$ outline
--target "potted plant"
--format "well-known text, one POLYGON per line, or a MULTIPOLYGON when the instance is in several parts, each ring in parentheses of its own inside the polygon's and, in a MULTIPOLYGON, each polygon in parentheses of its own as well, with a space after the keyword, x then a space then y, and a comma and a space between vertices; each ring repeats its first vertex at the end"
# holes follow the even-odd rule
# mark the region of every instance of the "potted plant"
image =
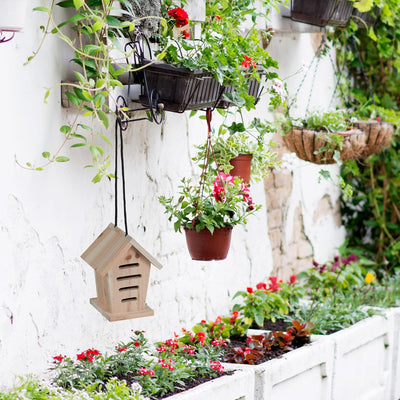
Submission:
POLYGON ((347 25, 352 14, 353 8, 353 2, 350 0, 291 0, 291 18, 292 20, 323 27, 329 25, 342 27, 347 25))
MULTIPOLYGON (((170 8, 172 2, 164 2, 163 7, 163 15, 167 21, 166 27, 153 35, 162 50, 156 51, 156 56, 163 62, 147 66, 145 73, 149 90, 156 89, 161 93, 160 101, 164 103, 167 110, 180 112, 205 108, 210 106, 224 108, 232 104, 253 108, 260 91, 260 77, 265 73, 268 78, 274 78, 278 75, 268 69, 277 67, 276 63, 263 47, 263 38, 259 36, 255 23, 244 35, 241 25, 249 11, 254 16, 256 11, 236 5, 225 5, 221 6, 219 2, 213 0, 206 3, 206 19, 201 25, 201 35, 197 40, 191 40, 192 33, 188 14, 181 8, 170 8), (183 85, 177 84, 180 74, 186 75, 185 79, 192 82, 183 85), (182 104, 177 101, 177 95, 182 96, 182 104), (162 87, 165 83, 169 84, 169 89, 162 87), (152 76, 157 73, 157 77, 152 76)), ((272 36, 270 31, 265 31, 263 35, 268 39, 272 36)))
POLYGON ((175 232, 184 229, 189 252, 193 260, 201 260, 205 261, 225 259, 229 250, 232 228, 238 224, 246 224, 248 217, 261 207, 253 203, 249 190, 239 178, 220 172, 215 175, 210 174, 206 179, 201 180, 199 186, 193 186, 190 179, 183 178, 181 182, 178 201, 174 201, 173 197, 160 196, 159 199, 169 217, 169 221, 175 218, 174 225, 175 232))
MULTIPOLYGON (((246 128, 240 108, 234 115, 240 115, 240 122, 233 121, 229 124, 226 122, 220 125, 217 134, 212 136, 212 143, 215 159, 219 170, 241 178, 245 184, 250 184, 250 181, 258 181, 267 176, 271 170, 277 163, 277 153, 270 150, 275 145, 271 140, 267 141, 265 136, 274 130, 268 122, 264 122, 258 118, 254 118, 246 128)), ((204 157, 205 149, 205 145, 197 146, 199 153, 192 159, 198 161, 204 157)))
POLYGON ((284 125, 284 129, 285 133, 283 137, 284 142, 290 151, 295 152, 298 157, 304 160, 317 164, 332 164, 340 160, 343 161, 360 158, 365 148, 365 136, 363 131, 352 128, 352 124, 349 120, 345 111, 341 110, 322 112, 312 112, 305 120, 297 119, 289 119, 284 125))

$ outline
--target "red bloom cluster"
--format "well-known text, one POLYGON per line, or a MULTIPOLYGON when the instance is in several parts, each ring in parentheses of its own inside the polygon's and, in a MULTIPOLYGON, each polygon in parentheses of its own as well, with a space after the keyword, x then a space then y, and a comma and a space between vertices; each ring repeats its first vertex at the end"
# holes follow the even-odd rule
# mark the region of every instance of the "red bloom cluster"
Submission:
POLYGON ((147 374, 151 376, 154 376, 155 372, 155 371, 151 369, 147 369, 143 367, 141 367, 139 371, 140 376, 141 375, 145 375, 147 374))
POLYGON ((181 27, 187 25, 188 23, 188 15, 186 11, 184 9, 180 8, 176 8, 172 9, 167 11, 167 12, 169 16, 175 19, 175 23, 177 27, 181 27))
POLYGON ((87 361, 93 363, 94 357, 97 356, 101 355, 102 353, 95 349, 89 349, 79 354, 77 354, 77 360, 80 361, 87 361))
POLYGON ((188 345, 184 344, 182 347, 183 352, 187 352, 189 354, 194 355, 195 353, 195 347, 193 346, 188 345))
POLYGON ((225 339, 220 339, 214 338, 211 342, 212 345, 216 346, 220 347, 218 346, 223 346, 228 347, 227 343, 225 339))
POLYGON ((62 356, 61 354, 57 356, 52 357, 54 358, 53 359, 59 362, 62 362, 66 357, 67 356, 62 356))
POLYGON ((190 32, 186 30, 183 30, 182 33, 184 35, 185 39, 189 39, 190 37, 190 32))
POLYGON ((267 290, 267 286, 266 283, 262 282, 261 282, 257 284, 256 287, 259 290, 267 290))
POLYGON ((225 201, 225 185, 228 186, 233 186, 234 184, 234 177, 229 174, 226 174, 220 171, 217 177, 214 182, 214 186, 213 195, 216 200, 216 201, 223 202, 225 201))
POLYGON ((273 277, 269 277, 270 282, 271 282, 268 288, 268 290, 272 292, 276 292, 282 289, 280 287, 279 285, 282 281, 281 279, 278 283, 278 280, 276 276, 271 276, 273 277))
POLYGON ((175 364, 175 362, 170 358, 168 363, 165 359, 160 359, 159 358, 158 363, 162 365, 160 366, 163 368, 167 368, 172 371, 174 370, 174 368, 173 364, 175 364))
POLYGON ((243 57, 245 58, 241 63, 244 68, 248 68, 251 67, 256 68, 257 66, 254 60, 250 57, 246 55, 243 57))
POLYGON ((176 339, 169 339, 164 342, 162 342, 159 348, 157 348, 155 349, 159 352, 171 352, 172 354, 176 354, 175 350, 179 348, 180 346, 179 341, 176 339))
POLYGON ((218 372, 222 373, 224 371, 224 367, 222 366, 220 362, 216 361, 210 360, 210 368, 214 370, 218 370, 218 372))
POLYGON ((116 350, 120 352, 125 352, 127 350, 127 346, 122 346, 119 345, 115 346, 116 350))

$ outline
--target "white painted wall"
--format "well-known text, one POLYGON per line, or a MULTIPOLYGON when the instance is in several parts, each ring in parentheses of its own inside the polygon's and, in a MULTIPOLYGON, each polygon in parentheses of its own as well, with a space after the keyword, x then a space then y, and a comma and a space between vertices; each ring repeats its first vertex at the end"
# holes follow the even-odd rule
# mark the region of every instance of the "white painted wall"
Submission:
MULTIPOLYGON (((155 312, 155 317, 109 323, 89 303, 89 298, 96 296, 93 270, 80 259, 81 254, 113 219, 113 182, 89 183, 94 171, 82 168, 92 160, 81 150, 66 151, 72 162, 54 165, 42 172, 26 171, 15 164, 15 157, 21 162, 40 160, 42 151, 54 151, 63 139, 57 129, 74 117, 72 112, 61 108, 59 85, 66 67, 62 47, 56 38, 48 38, 38 57, 27 66, 22 65, 39 43, 41 36, 38 26, 45 23, 45 16, 29 10, 40 3, 36 0, 27 7, 27 24, 25 30, 8 43, 0 45, 0 131, 1 135, 0 158, 2 175, 0 193, 0 386, 11 386, 15 374, 44 371, 55 354, 71 354, 93 346, 104 351, 113 347, 117 341, 127 339, 131 329, 144 329, 152 340, 162 339, 202 318, 213 318, 220 313, 227 313, 232 303, 228 296, 247 285, 254 284, 268 276, 272 268, 272 260, 265 208, 249 221, 246 232, 241 226, 234 229, 230 254, 224 262, 193 262, 188 255, 183 235, 175 233, 157 200, 158 195, 175 193, 181 177, 197 172, 190 161, 194 152, 193 145, 206 139, 206 122, 183 115, 168 113, 162 127, 145 122, 135 123, 125 135, 128 206, 130 234, 165 266, 161 271, 153 269, 147 302, 155 312), (43 103, 45 87, 54 87, 47 103, 43 103)), ((343 241, 343 228, 337 229, 327 215, 323 221, 311 218, 314 206, 327 193, 335 202, 339 193, 331 184, 317 184, 317 168, 301 162, 294 172, 295 184, 288 212, 301 202, 308 235, 319 259, 331 257, 334 247, 343 241)), ((303 59, 313 56, 309 34, 277 34, 271 45, 271 52, 280 62, 283 77, 297 70, 303 59)), ((320 82, 314 101, 316 105, 325 104, 327 87, 332 86, 331 72, 328 65, 324 65, 324 82, 320 82)), ((251 185, 255 202, 265 204, 263 183, 251 185)), ((269 117, 265 98, 257 108, 257 115, 269 117)), ((287 82, 291 88, 295 87, 295 82, 287 82)), ((219 119, 214 115, 214 125, 219 119)))

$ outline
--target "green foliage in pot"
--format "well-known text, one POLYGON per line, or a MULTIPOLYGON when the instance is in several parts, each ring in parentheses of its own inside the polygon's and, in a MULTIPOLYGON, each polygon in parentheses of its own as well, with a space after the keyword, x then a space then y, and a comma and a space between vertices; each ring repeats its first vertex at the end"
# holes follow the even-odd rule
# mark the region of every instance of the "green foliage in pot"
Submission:
MULTIPOLYGON (((217 133, 213 134, 212 141, 213 150, 219 170, 228 174, 233 167, 229 161, 240 154, 252 154, 251 167, 251 180, 255 181, 259 181, 263 178, 267 177, 273 168, 279 165, 277 161, 277 153, 272 151, 275 144, 272 140, 267 141, 266 135, 272 133, 273 129, 269 123, 261 121, 259 118, 254 118, 247 129, 242 117, 240 122, 231 122, 229 126, 226 122, 220 126, 217 133)), ((195 162, 204 159, 205 145, 197 146, 199 152, 193 159, 195 162)), ((240 109, 238 114, 242 115, 240 109)))
POLYGON ((183 227, 190 229, 194 229, 198 232, 203 229, 208 229, 212 234, 215 228, 221 228, 231 226, 238 224, 246 224, 248 216, 253 214, 262 206, 253 204, 249 189, 245 186, 239 178, 221 172, 217 175, 209 175, 204 185, 196 186, 192 185, 191 180, 183 178, 180 186, 179 197, 177 201, 172 197, 159 196, 159 201, 165 207, 165 211, 169 216, 170 221, 174 220, 174 230, 180 232, 183 227))
MULTIPOLYGON (((93 167, 97 171, 92 182, 99 182, 103 176, 113 177, 109 169, 110 165, 111 141, 105 130, 109 129, 110 115, 114 115, 116 101, 114 89, 123 87, 118 77, 123 74, 133 70, 132 66, 125 64, 125 60, 131 53, 124 50, 118 39, 127 35, 135 29, 135 21, 132 9, 128 0, 68 0, 57 3, 58 6, 69 11, 67 19, 60 22, 55 20, 55 1, 52 0, 50 5, 41 6, 34 9, 48 14, 48 21, 44 30, 43 39, 38 49, 28 60, 29 63, 38 53, 46 36, 50 34, 55 34, 74 51, 73 65, 76 82, 60 83, 68 88, 66 95, 70 103, 78 108, 72 122, 60 127, 64 139, 58 149, 54 151, 43 151, 42 156, 44 161, 39 164, 28 162, 24 165, 19 163, 24 168, 35 170, 41 170, 55 162, 65 162, 69 160, 64 151, 67 146, 74 148, 86 148, 92 156, 92 164, 85 167, 93 167), (115 9, 124 14, 128 20, 123 21, 111 15, 115 9), (120 59, 114 60, 111 53, 117 51, 120 55, 120 59), (124 9, 115 6, 124 5, 124 9)), ((50 93, 48 88, 45 95, 45 102, 50 93)))
MULTIPOLYGON (((168 0, 163 3, 163 16, 168 22, 167 28, 155 35, 162 48, 157 55, 169 64, 194 70, 202 69, 211 73, 224 86, 235 86, 237 90, 223 95, 226 99, 240 107, 253 108, 255 99, 247 93, 249 79, 261 80, 261 75, 265 73, 267 79, 277 78, 277 73, 270 70, 278 67, 277 63, 264 48, 263 41, 263 36, 270 40, 271 30, 260 30, 256 23, 257 14, 253 0, 246 1, 240 0, 226 1, 206 0, 206 20, 201 25, 200 37, 189 41, 190 29, 188 25, 181 25, 190 20, 190 16, 173 1, 168 0), (252 21, 253 25, 245 31, 241 28, 245 21, 252 21), (182 33, 177 35, 171 28, 171 20, 182 33)), ((263 1, 267 13, 271 6, 275 6, 279 3, 274 0, 263 1)))

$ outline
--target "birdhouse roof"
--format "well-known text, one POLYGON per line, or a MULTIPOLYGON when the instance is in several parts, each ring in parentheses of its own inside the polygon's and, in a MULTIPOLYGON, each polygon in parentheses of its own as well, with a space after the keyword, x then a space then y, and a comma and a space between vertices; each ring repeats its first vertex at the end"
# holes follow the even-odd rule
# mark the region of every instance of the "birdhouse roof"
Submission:
POLYGON ((81 258, 102 275, 105 275, 113 265, 113 261, 124 251, 128 249, 132 246, 153 265, 159 269, 163 266, 136 241, 130 236, 125 234, 125 232, 111 223, 98 237, 81 256, 81 258))

